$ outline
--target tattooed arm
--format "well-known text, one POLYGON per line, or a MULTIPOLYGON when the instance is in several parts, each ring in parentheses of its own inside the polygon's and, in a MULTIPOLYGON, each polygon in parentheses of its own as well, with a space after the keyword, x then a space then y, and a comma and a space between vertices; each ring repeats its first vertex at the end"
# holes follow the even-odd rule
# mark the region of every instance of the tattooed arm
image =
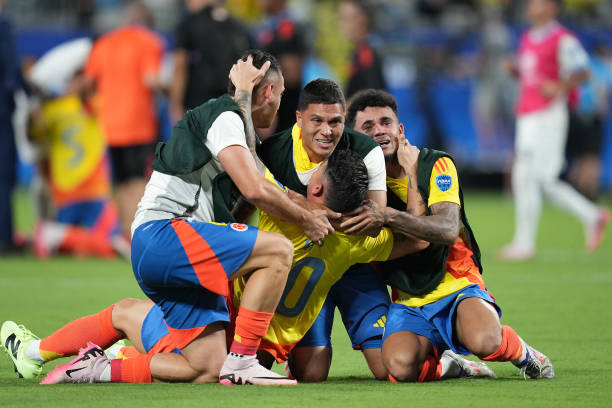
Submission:
POLYGON ((242 112, 245 124, 245 129, 246 143, 249 150, 255 161, 257 169, 261 174, 265 174, 265 166, 259 158, 256 152, 256 135, 252 119, 252 107, 253 89, 264 77, 271 63, 266 61, 259 69, 253 66, 251 56, 249 56, 246 61, 239 59, 230 71, 229 76, 236 89, 233 99, 240 108, 242 112))
POLYGON ((430 207, 432 215, 428 216, 416 216, 406 212, 398 211, 388 207, 384 209, 385 226, 386 224, 395 232, 411 235, 430 242, 448 245, 454 244, 459 234, 460 228, 460 209, 459 205, 449 202, 439 202, 430 207))

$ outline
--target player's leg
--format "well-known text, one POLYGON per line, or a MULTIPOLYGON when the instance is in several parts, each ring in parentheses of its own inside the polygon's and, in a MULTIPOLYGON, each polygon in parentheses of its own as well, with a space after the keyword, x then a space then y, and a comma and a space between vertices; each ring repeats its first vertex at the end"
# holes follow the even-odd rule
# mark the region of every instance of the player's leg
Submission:
POLYGON ((249 256, 236 272, 231 275, 230 280, 249 274, 243 293, 235 323, 234 339, 230 347, 230 353, 224 363, 220 375, 220 382, 226 385, 252 383, 264 385, 268 384, 293 385, 295 381, 279 376, 260 365, 255 357, 262 338, 266 333, 285 286, 293 255, 293 246, 286 238, 277 234, 259 231, 253 248, 249 256))
POLYGON ((291 373, 298 381, 311 382, 321 382, 327 379, 331 365, 332 359, 331 333, 334 319, 334 315, 336 306, 332 298, 328 296, 315 321, 306 334, 294 348, 291 352, 289 360, 289 366, 291 373))
POLYGON ((332 288, 330 294, 337 306, 354 349, 361 350, 370 370, 377 379, 385 381, 388 377, 388 373, 383 362, 381 350, 383 336, 388 308, 391 303, 386 285, 382 281, 376 271, 368 264, 358 264, 352 266, 332 288))
POLYGON ((521 369, 523 373, 531 378, 554 378, 554 369, 548 357, 534 349, 522 340, 510 326, 502 326, 499 320, 499 312, 492 305, 492 298, 487 300, 485 296, 480 297, 473 292, 474 297, 467 297, 459 303, 456 310, 455 329, 457 340, 468 350, 483 360, 488 361, 509 361, 521 369))
POLYGON ((498 256, 502 259, 511 261, 527 259, 533 256, 535 249, 535 241, 542 203, 540 184, 535 171, 536 166, 534 154, 534 150, 538 148, 537 144, 539 139, 538 131, 541 120, 536 114, 522 115, 517 119, 516 128, 515 157, 512 169, 512 190, 515 207, 515 230, 512 242, 501 250, 498 256))
POLYGON ((556 206, 573 215, 581 221, 585 230, 586 246, 589 251, 595 250, 601 242, 603 237, 603 231, 610 218, 609 212, 590 201, 571 186, 559 178, 565 161, 565 151, 567 138, 568 116, 566 107, 560 105, 550 108, 549 117, 542 129, 542 135, 546 137, 545 146, 541 151, 537 162, 538 166, 537 171, 541 178, 542 191, 556 206))

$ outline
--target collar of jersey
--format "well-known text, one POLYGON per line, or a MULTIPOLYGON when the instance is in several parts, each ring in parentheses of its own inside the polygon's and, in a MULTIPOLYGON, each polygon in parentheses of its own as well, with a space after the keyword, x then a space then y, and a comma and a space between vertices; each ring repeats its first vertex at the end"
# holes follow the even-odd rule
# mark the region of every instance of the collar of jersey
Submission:
POLYGON ((307 172, 317 167, 320 163, 311 162, 307 152, 303 146, 302 140, 301 129, 296 123, 292 129, 293 148, 294 162, 296 171, 302 173, 307 172))

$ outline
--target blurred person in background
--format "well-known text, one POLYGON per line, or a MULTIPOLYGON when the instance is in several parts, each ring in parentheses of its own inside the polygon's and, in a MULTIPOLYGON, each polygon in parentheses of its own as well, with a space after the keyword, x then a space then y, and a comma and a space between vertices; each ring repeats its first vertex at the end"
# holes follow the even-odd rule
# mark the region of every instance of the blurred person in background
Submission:
POLYGON ((604 123, 610 109, 610 93, 612 89, 612 70, 606 64, 604 59, 611 54, 610 49, 603 44, 598 44, 589 56, 589 66, 591 73, 590 79, 582 84, 580 91, 580 100, 577 106, 570 114, 567 153, 572 163, 567 178, 574 187, 583 194, 593 200, 597 197, 600 187, 601 161, 600 157, 604 133, 604 123))
POLYGON ((41 219, 37 224, 34 240, 34 249, 38 257, 45 258, 56 252, 70 253, 85 256, 114 257, 118 252, 129 259, 129 243, 121 233, 117 209, 111 197, 110 169, 105 138, 97 118, 90 90, 81 71, 92 47, 90 39, 78 39, 59 45, 44 55, 32 69, 30 78, 34 87, 44 93, 45 100, 41 107, 31 112, 30 137, 46 151, 45 164, 41 170, 50 186, 52 204, 56 211, 55 219, 41 219))
POLYGON ((258 5, 266 15, 265 19, 255 31, 255 39, 257 47, 275 56, 280 63, 285 81, 285 92, 283 96, 283 102, 280 107, 277 116, 277 123, 271 130, 289 128, 294 124, 298 101, 302 85, 302 69, 308 50, 304 29, 296 22, 287 9, 287 0, 257 0, 258 5))
POLYGON ((151 28, 153 24, 152 16, 149 9, 141 2, 136 1, 128 4, 124 11, 124 25, 100 37, 95 43, 84 70, 85 76, 95 84, 100 100, 99 118, 110 149, 112 174, 122 231, 126 236, 130 236, 130 226, 147 181, 147 171, 152 163, 155 143, 158 139, 158 126, 154 102, 154 91, 159 88, 158 76, 164 47, 162 40, 151 28))
POLYGON ((512 171, 512 187, 515 204, 515 233, 512 242, 500 251, 499 256, 501 260, 514 261, 529 259, 535 254, 537 228, 542 207, 542 195, 549 197, 553 203, 578 218, 585 228, 587 251, 594 251, 602 242, 604 229, 610 218, 610 212, 592 203, 559 178, 564 162, 568 123, 567 99, 569 93, 580 83, 589 78, 588 57, 575 35, 558 23, 556 19, 560 5, 558 0, 529 0, 526 11, 531 27, 521 37, 518 53, 518 64, 509 61, 508 70, 518 76, 520 89, 517 107, 517 118, 515 148, 515 160, 512 171))
POLYGON ((2 12, 3 0, 0 0, 0 255, 19 252, 20 248, 14 242, 13 218, 12 209, 12 196, 17 180, 16 168, 17 164, 17 155, 12 118, 15 107, 14 93, 25 86, 21 75, 19 58, 17 53, 11 24, 2 12))
POLYGON ((218 97, 226 92, 227 73, 243 51, 247 50, 250 45, 249 33, 242 24, 230 16, 227 10, 220 5, 218 0, 184 0, 188 13, 178 26, 175 33, 174 72, 169 95, 171 115, 171 120, 175 122, 182 118, 187 110, 195 108, 211 98, 218 97))
POLYGON ((351 43, 354 48, 350 64, 350 72, 345 94, 348 100, 357 91, 368 88, 381 89, 386 89, 386 84, 383 72, 383 65, 380 57, 368 41, 372 23, 371 19, 373 15, 366 2, 362 0, 345 0, 340 3, 339 10, 339 25, 341 30, 351 43))

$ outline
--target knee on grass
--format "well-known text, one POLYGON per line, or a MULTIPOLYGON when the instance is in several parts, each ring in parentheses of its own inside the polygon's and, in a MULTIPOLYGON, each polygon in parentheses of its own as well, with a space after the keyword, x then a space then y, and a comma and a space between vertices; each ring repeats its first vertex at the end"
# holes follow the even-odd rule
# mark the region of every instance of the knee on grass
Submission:
POLYGON ((399 353, 384 359, 384 363, 390 375, 394 377, 397 381, 404 382, 415 382, 418 380, 419 370, 419 362, 415 355, 399 353))

